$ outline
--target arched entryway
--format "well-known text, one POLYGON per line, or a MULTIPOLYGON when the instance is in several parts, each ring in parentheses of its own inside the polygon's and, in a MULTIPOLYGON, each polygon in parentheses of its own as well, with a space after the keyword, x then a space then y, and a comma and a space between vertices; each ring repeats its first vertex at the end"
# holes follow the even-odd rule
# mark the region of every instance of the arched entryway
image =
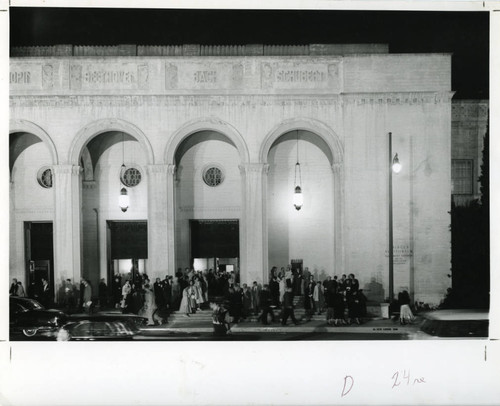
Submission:
MULTIPOLYGON (((54 271, 54 195, 53 169, 58 162, 58 155, 53 142, 49 135, 40 126, 25 120, 11 120, 9 131, 9 162, 10 184, 9 225, 10 233, 9 274, 23 285, 25 292, 31 297, 38 298, 34 296, 42 289, 42 277, 48 281, 51 292, 55 291, 56 282, 54 271)), ((58 299, 52 295, 52 300, 58 299)))
POLYGON ((207 117, 189 121, 175 132, 170 139, 165 150, 164 159, 166 170, 166 189, 162 190, 167 209, 166 216, 163 220, 165 224, 176 224, 175 228, 165 227, 167 244, 163 250, 169 254, 166 260, 168 271, 171 275, 180 268, 191 266, 192 261, 190 229, 189 220, 238 220, 239 235, 238 242, 241 248, 245 223, 241 221, 242 191, 239 167, 249 161, 249 152, 246 143, 238 130, 228 123, 216 117, 207 117), (210 186, 205 182, 208 178, 215 179, 221 175, 223 180, 216 186, 210 186))
POLYGON ((342 215, 343 211, 343 149, 335 133, 324 124, 312 120, 300 119, 287 121, 276 127, 265 140, 261 152, 261 159, 269 165, 267 180, 267 233, 268 267, 276 266, 280 269, 293 261, 297 266, 308 267, 310 273, 323 279, 328 275, 343 273, 342 215), (293 205, 294 188, 300 181, 304 202, 299 211, 293 205), (300 162, 300 169, 295 165, 300 162))
POLYGON ((92 286, 97 287, 103 277, 108 285, 117 272, 123 276, 123 280, 132 278, 135 273, 149 273, 147 244, 148 200, 147 152, 141 147, 141 143, 131 135, 122 131, 110 130, 95 135, 83 145, 80 157, 81 177, 81 197, 82 277, 91 281, 92 286), (120 207, 119 201, 123 189, 130 200, 127 208, 120 207))
POLYGON ((175 154, 175 224, 176 262, 177 268, 191 267, 198 271, 217 269, 224 271, 234 271, 238 278, 240 267, 240 222, 242 211, 242 191, 239 167, 241 161, 237 148, 229 137, 219 132, 211 130, 202 130, 189 135, 179 145, 175 154))

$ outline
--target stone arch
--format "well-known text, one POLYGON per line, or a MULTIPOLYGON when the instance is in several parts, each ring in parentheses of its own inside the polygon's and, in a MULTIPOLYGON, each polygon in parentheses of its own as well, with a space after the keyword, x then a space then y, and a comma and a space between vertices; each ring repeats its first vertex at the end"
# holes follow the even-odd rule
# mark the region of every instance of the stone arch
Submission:
POLYGON ((165 150, 164 161, 167 164, 175 164, 175 153, 180 144, 188 137, 196 132, 205 131, 215 131, 224 135, 232 142, 238 151, 242 163, 249 161, 249 153, 248 148, 241 134, 230 124, 220 119, 213 117, 197 119, 187 123, 182 127, 176 131, 168 143, 165 150))
POLYGON ((271 148, 275 141, 285 133, 296 130, 303 130, 311 132, 317 135, 326 143, 330 150, 333 159, 332 166, 343 163, 344 153, 343 146, 335 132, 325 124, 317 120, 306 118, 295 118, 293 119, 286 120, 274 127, 265 138, 259 153, 259 161, 263 163, 267 163, 268 155, 271 148))
POLYGON ((104 132, 111 131, 120 131, 128 134, 136 139, 146 153, 147 164, 154 164, 154 153, 150 142, 144 133, 136 126, 124 120, 116 118, 110 119, 103 119, 95 121, 87 125, 78 132, 71 145, 68 157, 68 162, 73 165, 79 165, 80 155, 87 142, 96 136, 104 132))
POLYGON ((259 154, 260 163, 267 164, 269 152, 274 143, 283 135, 291 131, 298 130, 308 131, 320 137, 330 150, 331 156, 327 158, 332 161, 330 162, 333 174, 333 214, 334 218, 333 222, 334 256, 334 266, 335 272, 341 274, 345 272, 344 223, 345 208, 344 185, 345 178, 344 171, 344 150, 343 145, 335 132, 327 125, 315 119, 303 118, 294 118, 282 122, 273 128, 265 138, 261 146, 259 154))
POLYGON ((57 150, 54 143, 48 133, 35 123, 26 120, 20 119, 11 119, 9 125, 9 134, 11 134, 19 132, 23 132, 32 134, 39 138, 42 142, 46 144, 49 150, 52 160, 52 165, 57 165, 59 161, 57 150))

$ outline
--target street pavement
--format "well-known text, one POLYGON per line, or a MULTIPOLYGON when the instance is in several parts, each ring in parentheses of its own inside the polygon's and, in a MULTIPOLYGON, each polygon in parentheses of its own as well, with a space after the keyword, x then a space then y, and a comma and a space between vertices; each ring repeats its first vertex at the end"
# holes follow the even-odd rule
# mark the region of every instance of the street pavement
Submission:
MULTIPOLYGON (((271 337, 288 335, 293 336, 304 335, 314 337, 318 336, 328 340, 334 336, 351 338, 359 335, 361 339, 390 339, 389 336, 401 336, 403 340, 408 336, 417 331, 421 320, 417 317, 414 323, 410 325, 400 325, 398 321, 394 321, 390 319, 374 318, 365 320, 361 325, 354 324, 336 327, 328 325, 324 320, 301 321, 298 325, 290 324, 283 326, 278 322, 264 325, 255 321, 244 321, 231 325, 230 335, 256 335, 265 340, 267 336, 271 337)), ((210 319, 177 319, 173 322, 157 326, 149 326, 141 329, 141 338, 158 338, 162 336, 169 337, 202 337, 214 332, 210 319)))

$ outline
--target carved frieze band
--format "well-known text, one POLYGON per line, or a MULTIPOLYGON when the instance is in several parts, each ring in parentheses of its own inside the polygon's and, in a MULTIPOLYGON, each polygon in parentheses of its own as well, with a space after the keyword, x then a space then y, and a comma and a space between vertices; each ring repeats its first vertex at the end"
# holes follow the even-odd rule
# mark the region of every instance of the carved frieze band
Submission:
POLYGON ((99 107, 176 107, 180 106, 189 107, 246 107, 269 106, 284 106, 311 107, 353 105, 377 104, 384 105, 401 105, 451 103, 452 93, 430 93, 396 93, 348 94, 336 96, 305 95, 301 96, 271 96, 259 95, 237 96, 161 96, 157 95, 151 96, 146 95, 132 96, 10 96, 10 104, 11 108, 22 107, 99 107))
POLYGON ((452 92, 400 92, 394 93, 364 93, 346 94, 342 95, 342 100, 345 105, 363 105, 367 104, 374 105, 414 105, 431 104, 450 103, 454 93, 452 92))

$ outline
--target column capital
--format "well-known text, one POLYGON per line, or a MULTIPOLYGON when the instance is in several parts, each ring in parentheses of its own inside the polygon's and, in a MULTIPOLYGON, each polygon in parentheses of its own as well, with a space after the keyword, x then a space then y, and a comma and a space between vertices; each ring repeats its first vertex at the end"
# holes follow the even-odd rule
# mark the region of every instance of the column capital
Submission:
POLYGON ((82 183, 83 189, 95 189, 97 186, 97 182, 95 181, 88 181, 84 180, 82 183))
POLYGON ((147 165, 146 167, 146 171, 148 175, 157 174, 165 174, 174 175, 176 170, 176 166, 173 164, 156 164, 154 165, 147 165))
POLYGON ((269 170, 269 164, 265 163, 244 163, 239 165, 239 168, 242 175, 249 173, 254 173, 267 175, 269 170))
POLYGON ((54 165, 53 164, 52 169, 55 175, 66 174, 76 175, 80 175, 83 169, 80 166, 76 165, 54 165))

